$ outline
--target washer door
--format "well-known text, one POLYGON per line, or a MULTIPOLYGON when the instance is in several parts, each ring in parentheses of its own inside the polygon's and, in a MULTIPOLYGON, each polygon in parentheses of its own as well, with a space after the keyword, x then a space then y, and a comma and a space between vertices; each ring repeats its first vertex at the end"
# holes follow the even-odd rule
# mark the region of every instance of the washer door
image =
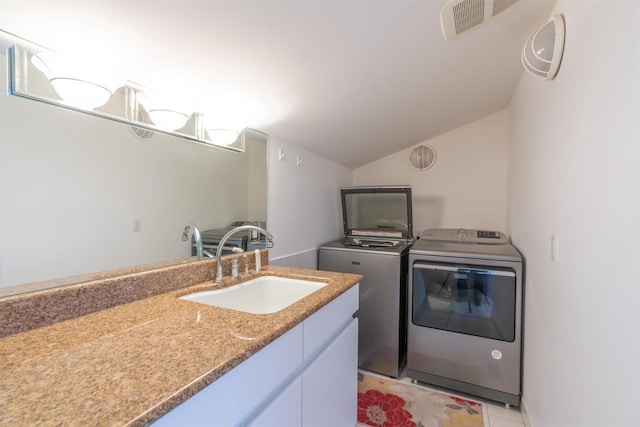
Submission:
POLYGON ((423 263, 415 263, 413 267, 412 294, 412 321, 415 325, 510 342, 515 341, 516 317, 516 273, 508 269, 484 269, 467 266, 423 263))

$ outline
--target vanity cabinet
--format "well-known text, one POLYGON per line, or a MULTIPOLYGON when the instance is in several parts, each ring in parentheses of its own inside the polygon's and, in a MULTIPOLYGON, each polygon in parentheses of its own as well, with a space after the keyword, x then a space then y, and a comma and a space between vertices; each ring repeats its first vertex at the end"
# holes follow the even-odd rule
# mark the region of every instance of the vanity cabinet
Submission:
POLYGON ((355 285, 331 302, 229 372, 155 422, 154 426, 174 426, 178 425, 201 426, 233 426, 270 427, 275 425, 311 427, 315 426, 350 427, 355 426, 357 417, 357 336, 358 320, 352 317, 359 305, 359 285, 355 285))
MULTIPOLYGON (((354 319, 349 325, 302 373, 302 427, 355 426, 357 418, 357 375, 358 353, 357 341, 358 337, 358 319, 354 319)), ((287 424, 263 424, 264 427, 287 424)))

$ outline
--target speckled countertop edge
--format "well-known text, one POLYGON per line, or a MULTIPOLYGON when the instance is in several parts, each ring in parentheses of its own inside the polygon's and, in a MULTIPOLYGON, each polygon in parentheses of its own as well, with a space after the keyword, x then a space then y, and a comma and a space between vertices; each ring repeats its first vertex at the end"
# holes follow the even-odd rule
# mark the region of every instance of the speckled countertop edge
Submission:
MULTIPOLYGON (((267 266, 263 274, 326 281, 326 286, 279 312, 265 315, 256 315, 180 300, 178 296, 221 286, 209 281, 163 293, 0 339, 0 424, 21 425, 88 425, 148 425, 198 392, 354 285, 361 278, 355 275, 272 266, 267 266)), ((241 280, 227 279, 223 286, 233 285, 241 280)), ((259 275, 254 272, 249 278, 259 275)))

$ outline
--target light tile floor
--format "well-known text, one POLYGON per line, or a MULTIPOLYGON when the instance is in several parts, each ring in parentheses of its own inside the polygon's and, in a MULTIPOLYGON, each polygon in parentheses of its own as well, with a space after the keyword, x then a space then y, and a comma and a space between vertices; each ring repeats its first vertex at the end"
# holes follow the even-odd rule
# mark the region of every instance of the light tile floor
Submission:
MULTIPOLYGON (((515 407, 506 408, 504 404, 479 397, 434 386, 419 382, 415 385, 425 388, 442 392, 458 397, 483 403, 487 407, 488 419, 485 416, 485 427, 524 427, 525 425, 519 408, 515 407)), ((412 383, 412 380, 403 373, 397 380, 401 382, 412 383)), ((362 371, 370 375, 377 375, 377 374, 364 370, 362 371)))

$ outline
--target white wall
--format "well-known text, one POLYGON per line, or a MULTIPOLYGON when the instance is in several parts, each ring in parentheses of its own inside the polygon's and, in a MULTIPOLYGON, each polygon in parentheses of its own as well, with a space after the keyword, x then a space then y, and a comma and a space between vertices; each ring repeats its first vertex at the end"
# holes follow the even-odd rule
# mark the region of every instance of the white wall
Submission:
POLYGON ((285 265, 307 268, 317 268, 317 248, 320 244, 342 237, 342 222, 339 189, 352 184, 352 170, 285 142, 270 137, 269 143, 268 178, 268 229, 274 236, 274 247, 270 251, 270 262, 274 264, 285 265), (279 160, 279 152, 284 153, 284 158, 279 160), (302 163, 297 165, 298 156, 302 163))
POLYGON ((522 78, 509 109, 508 229, 513 241, 526 257, 526 281, 523 401, 532 425, 536 427, 640 426, 640 375, 638 368, 640 357, 640 185, 640 3, 633 1, 560 1, 553 12, 564 14, 566 22, 566 48, 556 80, 546 82, 527 75, 522 78), (551 235, 559 238, 558 259, 554 263, 550 256, 551 235))
POLYGON ((439 227, 452 228, 462 227, 504 231, 506 210, 507 110, 505 110, 423 142, 435 149, 437 156, 435 165, 426 171, 417 171, 410 166, 408 156, 415 146, 399 151, 354 170, 354 185, 396 185, 409 184, 412 188, 414 232, 418 236, 423 229, 439 227))

